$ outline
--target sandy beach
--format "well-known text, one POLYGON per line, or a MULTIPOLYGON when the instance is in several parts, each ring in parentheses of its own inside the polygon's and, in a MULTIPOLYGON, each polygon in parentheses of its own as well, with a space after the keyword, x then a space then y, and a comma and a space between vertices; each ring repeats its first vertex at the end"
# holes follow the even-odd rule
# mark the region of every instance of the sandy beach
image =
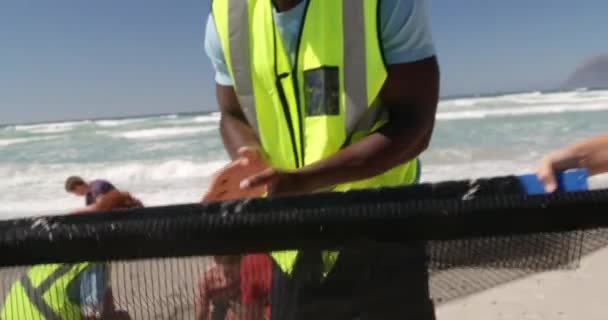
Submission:
POLYGON ((608 290, 608 274, 605 269, 608 264, 608 249, 602 249, 583 258, 578 268, 574 270, 561 270, 541 273, 515 280, 481 292, 440 305, 437 309, 438 320, 458 320, 471 319, 504 320, 524 319, 529 320, 552 319, 572 319, 599 320, 608 318, 608 306, 604 295, 608 290))
MULTIPOLYGON (((503 284, 462 297, 445 302, 437 301, 437 315, 439 320, 489 319, 493 320, 536 319, 581 319, 592 320, 606 319, 608 310, 605 310, 603 293, 608 290, 608 275, 604 272, 608 259, 608 249, 602 249, 583 258, 578 268, 538 273, 526 276, 524 272, 514 270, 511 274, 501 270, 503 284)), ((193 302, 197 279, 212 263, 208 257, 150 260, 131 262, 112 262, 112 285, 119 308, 128 310, 133 319, 164 319, 177 320, 194 318, 193 302)), ((483 282, 496 274, 490 268, 457 272, 461 279, 442 279, 441 275, 433 275, 431 279, 431 290, 439 291, 457 283, 474 287, 476 279, 483 282)), ((24 268, 8 268, 0 270, 0 296, 3 300, 14 280, 23 272, 24 268)))

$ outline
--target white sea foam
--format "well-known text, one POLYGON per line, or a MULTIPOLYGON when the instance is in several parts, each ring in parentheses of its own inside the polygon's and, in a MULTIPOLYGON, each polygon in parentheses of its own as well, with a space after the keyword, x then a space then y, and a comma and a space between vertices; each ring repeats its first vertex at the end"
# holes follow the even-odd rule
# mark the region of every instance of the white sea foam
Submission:
POLYGON ((32 139, 26 138, 17 138, 15 139, 1 139, 0 142, 0 147, 3 146, 7 146, 32 141, 32 139))
POLYGON ((48 137, 38 137, 22 138, 4 139, 0 139, 0 147, 5 146, 28 143, 43 141, 56 139, 59 137, 55 136, 52 136, 48 137))
POLYGON ((214 123, 219 122, 220 118, 219 114, 209 114, 211 115, 199 116, 195 117, 193 120, 193 122, 202 123, 214 123))
POLYGON ((209 131, 216 129, 216 126, 203 126, 199 127, 182 127, 160 128, 148 129, 136 130, 124 132, 116 133, 111 134, 116 137, 120 137, 130 139, 155 139, 172 137, 183 136, 190 136, 209 131))
POLYGON ((608 110, 608 102, 605 104, 581 104, 577 105, 569 104, 558 104, 538 106, 529 106, 525 108, 498 108, 476 109, 457 111, 446 111, 437 113, 436 119, 441 120, 477 119, 493 117, 513 117, 530 115, 547 114, 578 112, 591 112, 608 110))
POLYGON ((140 118, 142 119, 130 119, 110 120, 99 120, 95 121, 95 125, 102 127, 115 127, 128 125, 136 123, 138 123, 148 120, 144 118, 140 118))
POLYGON ((13 130, 19 131, 42 134, 49 133, 60 133, 69 131, 79 126, 80 126, 92 123, 88 120, 82 120, 84 121, 63 122, 42 124, 20 125, 12 126, 13 130))
POLYGON ((527 162, 510 160, 495 161, 476 161, 472 162, 455 164, 431 165, 422 165, 421 182, 439 182, 447 179, 452 180, 460 180, 492 177, 516 174, 524 174, 533 172, 534 168, 534 162, 527 162))
POLYGON ((606 91, 575 91, 548 93, 535 92, 505 95, 492 97, 471 97, 454 99, 442 100, 439 105, 440 109, 464 108, 462 109, 477 108, 500 107, 521 107, 537 105, 566 104, 576 104, 578 105, 588 103, 595 104, 608 103, 608 90, 606 91))
POLYGON ((0 184, 0 188, 4 193, 0 202, 0 218, 7 218, 14 212, 26 212, 30 215, 42 212, 60 212, 80 206, 83 199, 78 199, 65 193, 63 189, 63 183, 68 176, 76 174, 89 179, 101 178, 109 180, 118 187, 131 191, 148 204, 164 204, 176 202, 197 202, 205 190, 210 176, 217 170, 226 164, 227 160, 198 161, 186 160, 158 161, 139 162, 84 164, 27 165, 21 164, 6 164, 0 165, 0 176, 4 177, 0 184), (27 201, 23 200, 27 194, 27 201))

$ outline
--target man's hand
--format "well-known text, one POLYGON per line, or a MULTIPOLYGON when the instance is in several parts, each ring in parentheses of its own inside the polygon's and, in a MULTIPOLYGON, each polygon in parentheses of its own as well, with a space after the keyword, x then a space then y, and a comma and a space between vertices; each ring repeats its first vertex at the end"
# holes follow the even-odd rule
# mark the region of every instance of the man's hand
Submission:
POLYGON ((307 188, 305 184, 298 182, 297 175, 294 173, 280 170, 273 168, 267 168, 261 172, 252 176, 246 178, 241 181, 240 187, 245 190, 253 189, 262 187, 266 189, 267 194, 272 196, 285 195, 292 195, 315 191, 307 188))
POLYGON ((238 150, 239 158, 222 168, 212 179, 208 191, 204 196, 202 202, 217 201, 222 201, 243 198, 261 197, 265 192, 269 195, 288 195, 302 193, 314 190, 308 190, 305 185, 297 182, 297 174, 276 169, 269 166, 266 161, 262 151, 257 147, 242 147, 238 150))
POLYGON ((207 192, 204 196, 202 202, 217 201, 222 201, 243 198, 261 197, 266 191, 266 184, 259 184, 246 188, 241 188, 242 182, 247 178, 258 174, 266 170, 268 166, 261 150, 256 147, 242 147, 238 149, 239 158, 230 163, 218 172, 212 179, 207 192))

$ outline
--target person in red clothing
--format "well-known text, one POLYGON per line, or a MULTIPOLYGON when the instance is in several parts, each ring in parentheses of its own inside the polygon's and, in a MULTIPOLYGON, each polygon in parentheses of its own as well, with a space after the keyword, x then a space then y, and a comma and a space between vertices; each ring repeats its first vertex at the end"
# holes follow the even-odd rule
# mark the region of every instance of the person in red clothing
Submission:
POLYGON ((270 320, 270 297, 272 270, 272 261, 268 254, 251 254, 246 255, 242 258, 240 271, 241 279, 240 283, 242 308, 246 319, 251 320, 270 320))
POLYGON ((231 320, 242 319, 238 316, 240 307, 240 268, 241 256, 214 256, 215 265, 204 273, 199 281, 195 304, 195 320, 231 320))
MULTIPOLYGON (((272 263, 268 254, 250 254, 244 255, 214 256, 215 265, 204 273, 199 281, 198 290, 195 303, 195 320, 270 320, 270 309, 269 304, 272 267, 272 263)), ((201 202, 222 201, 240 198, 260 196, 266 189, 262 187, 244 192, 238 185, 242 177, 260 169, 241 165, 233 162, 218 171, 211 180, 210 185, 201 202)))
POLYGON ((214 257, 215 265, 204 273, 199 282, 195 305, 196 320, 270 320, 269 296, 270 292, 271 270, 272 265, 270 258, 267 254, 219 256, 214 257))

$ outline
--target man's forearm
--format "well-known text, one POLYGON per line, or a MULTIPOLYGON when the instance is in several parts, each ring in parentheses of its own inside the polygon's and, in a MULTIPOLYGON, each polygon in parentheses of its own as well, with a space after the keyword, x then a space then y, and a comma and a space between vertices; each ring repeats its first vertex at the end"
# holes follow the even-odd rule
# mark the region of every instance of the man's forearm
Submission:
POLYGON ((253 130, 245 120, 234 116, 228 113, 222 113, 220 123, 220 131, 223 143, 229 155, 233 160, 239 158, 238 149, 245 146, 258 147, 260 146, 257 138, 253 130))
POLYGON ((220 131, 225 148, 233 160, 239 158, 238 149, 246 146, 255 147, 259 147, 259 143, 255 133, 247 121, 245 116, 241 108, 235 91, 233 86, 226 86, 217 84, 216 87, 216 95, 221 116, 220 121, 220 131))
POLYGON ((427 148, 434 123, 431 121, 424 124, 403 129, 399 129, 388 126, 384 129, 370 135, 329 157, 294 172, 294 176, 305 185, 307 189, 312 191, 322 189, 343 183, 370 178, 385 172, 400 164, 417 157, 427 148))

